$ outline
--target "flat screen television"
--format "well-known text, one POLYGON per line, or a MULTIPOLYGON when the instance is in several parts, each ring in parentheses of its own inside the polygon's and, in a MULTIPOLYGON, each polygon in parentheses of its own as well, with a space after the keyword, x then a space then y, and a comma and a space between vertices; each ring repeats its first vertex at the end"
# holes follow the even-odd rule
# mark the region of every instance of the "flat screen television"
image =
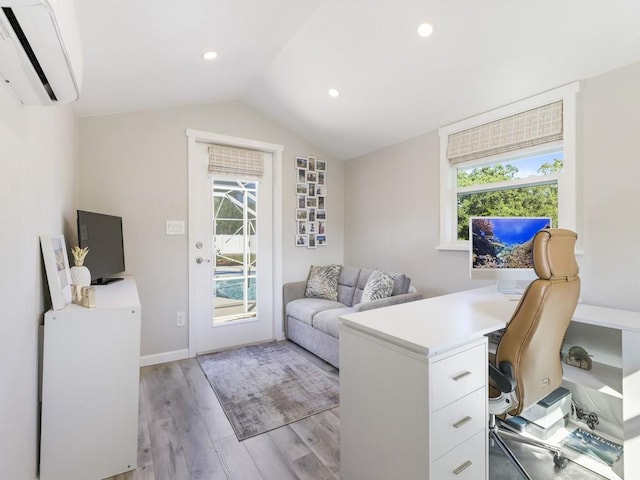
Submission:
POLYGON ((110 277, 125 271, 123 240, 122 217, 78 210, 77 215, 78 244, 81 248, 88 247, 89 251, 84 262, 91 274, 91 285, 97 285, 107 284, 122 279, 110 277))
POLYGON ((469 222, 470 254, 470 271, 472 279, 496 280, 498 291, 507 294, 522 294, 527 285, 533 280, 537 278, 533 269, 533 238, 538 231, 552 226, 552 218, 544 217, 470 217, 469 222))

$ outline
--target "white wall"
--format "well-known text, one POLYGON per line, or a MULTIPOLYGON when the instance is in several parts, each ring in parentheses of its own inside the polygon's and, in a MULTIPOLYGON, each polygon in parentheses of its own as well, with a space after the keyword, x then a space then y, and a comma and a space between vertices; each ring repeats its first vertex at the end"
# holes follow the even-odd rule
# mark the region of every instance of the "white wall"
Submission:
POLYGON ((640 146, 640 62, 588 80, 583 84, 582 123, 582 138, 580 155, 584 161, 582 192, 584 211, 584 232, 580 232, 584 241, 585 256, 580 262, 582 283, 582 296, 588 303, 636 310, 640 310, 640 146))
POLYGON ((65 227, 72 219, 77 151, 77 127, 75 117, 69 106, 43 107, 23 107, 3 82, 0 87, 0 216, 4 224, 0 236, 0 250, 3 254, 0 282, 0 306, 2 313, 0 324, 0 479, 29 480, 36 478, 38 463, 39 422, 38 387, 38 339, 44 311, 49 308, 45 277, 42 270, 39 234, 70 233, 65 227))
POLYGON ((439 138, 437 132, 432 132, 346 162, 345 169, 345 264, 407 273, 412 279, 412 284, 428 297, 488 284, 469 281, 467 258, 460 252, 435 250, 439 240, 439 138))
POLYGON ((283 282, 305 279, 311 264, 343 263, 343 164, 240 102, 218 104, 85 118, 80 119, 80 175, 78 208, 123 216, 127 273, 136 277, 143 309, 141 352, 143 356, 186 349, 188 345, 188 329, 175 327, 176 311, 188 311, 188 279, 187 236, 165 236, 165 220, 187 220, 188 207, 187 176, 187 145, 186 128, 252 139, 284 146, 282 179, 283 197, 283 282), (296 202, 295 189, 296 175, 294 158, 301 155, 312 155, 328 161, 328 246, 314 249, 297 248, 294 243, 296 230, 295 215, 296 202))
MULTIPOLYGON (((640 311, 640 294, 638 242, 640 235, 640 223, 637 219, 640 205, 640 144, 637 137, 640 117, 640 62, 582 82, 578 103, 578 225, 582 227, 578 233, 585 253, 580 258, 583 302, 640 311)), ((411 140, 347 161, 345 168, 345 264, 376 266, 384 269, 404 271, 411 277, 417 289, 430 296, 486 285, 487 282, 469 281, 467 252, 437 250, 439 221, 439 146, 437 132, 430 132, 411 140)))
POLYGON ((412 285, 429 296, 472 287, 466 268, 466 259, 457 252, 438 252, 435 248, 438 242, 439 202, 438 150, 440 142, 436 131, 413 139, 345 162, 345 264, 407 273, 412 279, 412 285), (433 275, 446 273, 437 278, 433 275))

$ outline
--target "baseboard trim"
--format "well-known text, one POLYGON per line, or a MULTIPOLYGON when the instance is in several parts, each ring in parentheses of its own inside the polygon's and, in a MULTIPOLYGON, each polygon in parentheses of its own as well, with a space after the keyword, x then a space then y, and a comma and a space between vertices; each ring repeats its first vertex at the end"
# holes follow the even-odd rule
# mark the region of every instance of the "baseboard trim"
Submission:
POLYGON ((167 362, 180 360, 184 359, 189 358, 189 353, 188 349, 183 349, 181 350, 171 351, 162 353, 143 356, 140 357, 140 367, 143 367, 167 362))

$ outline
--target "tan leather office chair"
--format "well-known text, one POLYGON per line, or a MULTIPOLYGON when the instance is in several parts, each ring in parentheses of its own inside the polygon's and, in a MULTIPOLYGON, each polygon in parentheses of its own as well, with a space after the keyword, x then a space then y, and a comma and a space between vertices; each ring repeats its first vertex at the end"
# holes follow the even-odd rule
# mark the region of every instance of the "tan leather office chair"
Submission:
POLYGON ((554 462, 563 469, 568 461, 562 456, 559 448, 521 436, 515 429, 510 429, 506 423, 497 421, 496 417, 507 414, 514 416, 541 400, 560 386, 562 379, 561 347, 566 331, 574 313, 580 293, 580 281, 574 251, 577 236, 573 231, 562 229, 545 229, 536 234, 533 241, 534 269, 539 278, 533 281, 525 291, 498 344, 494 362, 489 365, 490 384, 489 391, 490 436, 525 478, 531 478, 503 441, 502 435, 523 442, 534 444, 554 452, 554 462))

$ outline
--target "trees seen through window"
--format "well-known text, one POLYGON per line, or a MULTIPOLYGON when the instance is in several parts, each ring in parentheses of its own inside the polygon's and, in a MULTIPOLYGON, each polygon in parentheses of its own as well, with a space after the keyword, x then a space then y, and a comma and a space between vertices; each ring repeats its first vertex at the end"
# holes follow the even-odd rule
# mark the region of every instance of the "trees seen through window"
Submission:
POLYGON ((468 240, 468 220, 470 216, 531 216, 552 217, 554 226, 558 226, 558 176, 563 167, 563 155, 560 151, 514 160, 504 160, 482 165, 470 166, 462 164, 457 167, 457 240, 468 240))

